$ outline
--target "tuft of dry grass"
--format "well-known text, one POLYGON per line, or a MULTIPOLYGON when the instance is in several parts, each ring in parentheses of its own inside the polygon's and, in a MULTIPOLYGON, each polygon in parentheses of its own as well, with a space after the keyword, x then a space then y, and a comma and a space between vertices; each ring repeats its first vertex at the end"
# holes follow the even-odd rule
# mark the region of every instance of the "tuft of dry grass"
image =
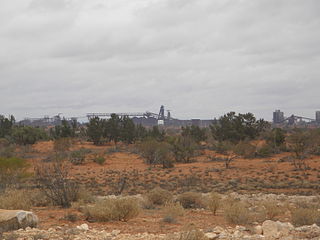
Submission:
POLYGON ((231 204, 227 204, 224 210, 224 216, 226 220, 226 221, 232 224, 240 224, 244 225, 249 223, 251 219, 250 213, 248 209, 244 203, 240 202, 234 202, 231 204))
POLYGON ((146 196, 149 201, 153 204, 158 205, 163 205, 167 203, 168 202, 172 201, 173 197, 172 193, 164 189, 158 187, 156 188, 155 188, 148 193, 147 194, 146 196))
POLYGON ((181 204, 178 202, 176 203, 172 202, 168 202, 164 207, 163 212, 164 210, 164 214, 163 221, 165 222, 172 223, 176 222, 176 218, 184 215, 185 213, 185 211, 181 204))
POLYGON ((4 193, 0 195, 0 208, 2 209, 15 210, 19 209, 20 210, 29 210, 32 206, 32 200, 28 191, 24 190, 8 189, 4 192, 4 193))
POLYGON ((320 213, 317 209, 313 208, 296 208, 298 209, 293 209, 291 212, 292 223, 296 226, 311 225, 315 223, 318 224, 320 223, 320 213))
POLYGON ((180 240, 208 240, 208 239, 203 232, 196 228, 195 227, 193 224, 188 224, 190 225, 186 226, 184 232, 181 233, 179 239, 180 240))
POLYGON ((214 192, 212 192, 209 197, 207 201, 207 206, 211 212, 215 215, 216 215, 217 210, 221 207, 222 203, 221 202, 221 198, 219 194, 214 192))
POLYGON ((275 220, 276 218, 277 217, 284 213, 285 210, 284 207, 279 206, 276 201, 264 201, 262 204, 263 207, 265 211, 265 215, 268 220, 275 220))
POLYGON ((205 207, 205 204, 201 194, 200 193, 192 192, 186 192, 184 193, 183 193, 178 196, 178 200, 184 208, 201 208, 205 207))
POLYGON ((83 210, 87 218, 91 220, 98 221, 127 221, 135 217, 139 214, 140 210, 139 204, 136 199, 131 198, 127 197, 126 198, 112 198, 101 200, 99 200, 95 203, 91 205, 86 206, 83 210))

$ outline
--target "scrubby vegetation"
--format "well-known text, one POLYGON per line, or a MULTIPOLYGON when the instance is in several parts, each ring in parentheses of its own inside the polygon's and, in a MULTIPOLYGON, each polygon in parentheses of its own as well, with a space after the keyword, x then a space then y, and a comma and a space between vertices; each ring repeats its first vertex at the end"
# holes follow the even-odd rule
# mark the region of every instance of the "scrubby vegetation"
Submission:
POLYGON ((86 206, 84 210, 83 210, 87 218, 88 219, 96 221, 127 221, 135 217, 139 214, 140 210, 139 204, 136 199, 130 198, 112 198, 101 200, 99 200, 95 203, 91 205, 86 206))

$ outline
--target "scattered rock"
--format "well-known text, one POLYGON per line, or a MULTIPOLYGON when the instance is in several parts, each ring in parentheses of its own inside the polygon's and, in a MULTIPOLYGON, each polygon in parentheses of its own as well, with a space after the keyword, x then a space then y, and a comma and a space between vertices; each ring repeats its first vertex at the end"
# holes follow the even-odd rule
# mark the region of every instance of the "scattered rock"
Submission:
POLYGON ((88 231, 89 230, 89 226, 86 224, 82 224, 79 226, 77 226, 77 229, 84 231, 88 231))
POLYGON ((21 228, 23 228, 24 229, 28 227, 33 227, 31 228, 37 227, 38 223, 38 217, 33 213, 28 211, 18 210, 4 210, 0 209, 0 229, 2 229, 2 231, 8 231, 17 230, 21 228))
POLYGON ((213 239, 217 239, 218 237, 218 235, 214 233, 206 233, 205 235, 208 239, 212 240, 213 239))
POLYGON ((269 220, 267 220, 263 222, 262 227, 263 234, 266 238, 270 238, 270 239, 274 238, 278 238, 288 236, 294 228, 292 224, 290 223, 284 223, 277 221, 277 222, 269 220))

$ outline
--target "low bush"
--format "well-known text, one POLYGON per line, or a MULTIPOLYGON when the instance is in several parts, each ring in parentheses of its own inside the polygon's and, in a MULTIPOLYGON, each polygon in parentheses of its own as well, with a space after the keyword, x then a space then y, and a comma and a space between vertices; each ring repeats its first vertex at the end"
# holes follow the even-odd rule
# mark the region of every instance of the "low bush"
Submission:
POLYGON ((65 214, 63 219, 71 222, 75 222, 79 220, 79 219, 78 215, 77 215, 73 213, 69 212, 65 214))
POLYGON ((221 198, 219 194, 213 192, 213 194, 212 192, 208 198, 207 202, 207 206, 211 212, 212 212, 215 216, 217 211, 221 206, 222 202, 221 198))
POLYGON ((266 201, 262 203, 262 205, 265 211, 265 215, 268 220, 276 220, 274 219, 284 213, 284 207, 279 206, 276 201, 266 201))
POLYGON ((245 158, 254 158, 256 155, 256 147, 251 144, 247 142, 239 142, 234 148, 234 153, 241 156, 245 158))
POLYGON ((87 218, 91 220, 98 221, 127 221, 135 217, 139 214, 140 210, 137 200, 130 198, 110 198, 108 199, 100 200, 95 203, 84 208, 84 212, 87 218))
POLYGON ((185 214, 185 211, 181 204, 179 202, 175 203, 173 202, 169 202, 165 204, 164 209, 164 216, 163 221, 166 222, 171 223, 175 223, 177 217, 182 216, 185 214))
POLYGON ((318 224, 320 223, 320 212, 315 208, 296 208, 298 209, 293 209, 291 212, 292 223, 296 226, 311 225, 315 223, 318 224))
POLYGON ((79 165, 83 164, 85 160, 86 154, 85 150, 81 149, 76 151, 71 152, 69 159, 71 163, 75 165, 79 165))
POLYGON ((16 184, 23 178, 28 176, 26 170, 28 166, 28 165, 25 159, 17 158, 16 157, 6 158, 0 157, 0 190, 2 190, 9 186, 16 184))
POLYGON ((180 240, 208 240, 208 239, 203 232, 197 229, 193 228, 193 229, 188 230, 181 233, 179 239, 180 240))
POLYGON ((234 146, 231 142, 225 141, 219 141, 214 144, 213 149, 214 150, 218 153, 223 154, 225 154, 232 150, 234 147, 234 146))
POLYGON ((1 147, 0 145, 0 157, 7 158, 11 158, 16 156, 16 149, 14 145, 11 145, 7 146, 3 146, 1 147))
POLYGON ((35 189, 33 190, 29 190, 28 193, 30 197, 31 201, 33 207, 40 207, 51 206, 53 204, 51 200, 44 194, 44 192, 39 189, 35 189))
POLYGON ((172 146, 172 151, 176 162, 185 163, 189 163, 194 161, 195 153, 197 149, 197 145, 193 140, 191 137, 185 136, 179 136, 173 141, 172 146))
POLYGON ((163 142, 159 142, 153 139, 148 139, 150 140, 146 140, 139 145, 138 146, 139 151, 142 157, 145 158, 145 163, 153 165, 157 165, 161 164, 163 168, 171 168, 174 166, 173 161, 170 150, 170 145, 167 143, 163 142))
POLYGON ((231 204, 227 204, 224 210, 224 216, 227 222, 233 224, 239 224, 244 225, 249 223, 250 221, 250 213, 248 209, 245 205, 246 204, 236 201, 231 204))
POLYGON ((43 164, 39 165, 39 164, 35 166, 35 178, 42 192, 56 205, 66 208, 70 207, 72 202, 76 201, 78 197, 79 186, 77 182, 70 178, 70 163, 60 161, 56 161, 49 164, 43 164))
POLYGON ((263 158, 270 157, 274 152, 274 151, 273 147, 268 144, 265 144, 261 146, 262 147, 257 148, 257 153, 256 151, 257 156, 263 158))
POLYGON ((183 193, 178 196, 178 200, 184 208, 203 208, 205 205, 201 194, 200 193, 192 192, 187 192, 183 193))
POLYGON ((30 194, 28 191, 24 190, 7 189, 4 193, 0 195, 0 209, 4 209, 13 210, 18 209, 25 210, 29 210, 32 206, 32 199, 30 194))
POLYGON ((64 152, 68 151, 71 147, 72 146, 72 142, 70 138, 61 138, 54 140, 53 149, 56 152, 64 152))
POLYGON ((148 193, 146 195, 147 199, 153 204, 158 205, 163 205, 170 201, 172 201, 173 197, 172 193, 164 189, 158 187, 156 188, 155 188, 148 193))
POLYGON ((98 163, 96 164, 103 165, 105 163, 106 159, 102 156, 96 156, 93 158, 93 162, 98 163))
POLYGON ((11 136, 14 143, 21 145, 33 144, 40 140, 44 140, 48 139, 48 137, 44 129, 40 128, 37 128, 29 126, 17 126, 13 128, 12 136, 11 136))

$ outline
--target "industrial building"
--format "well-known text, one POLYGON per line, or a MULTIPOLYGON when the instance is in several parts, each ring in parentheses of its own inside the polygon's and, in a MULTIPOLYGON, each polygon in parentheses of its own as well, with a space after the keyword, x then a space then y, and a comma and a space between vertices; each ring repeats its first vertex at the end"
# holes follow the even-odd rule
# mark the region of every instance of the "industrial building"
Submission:
POLYGON ((316 111, 315 115, 315 119, 307 117, 302 116, 298 116, 293 114, 288 117, 285 117, 283 112, 279 110, 275 110, 277 111, 273 112, 273 124, 277 126, 278 127, 291 126, 310 127, 318 127, 320 124, 320 111, 316 111))
POLYGON ((275 124, 282 123, 285 119, 284 114, 285 113, 280 111, 280 110, 275 110, 275 112, 273 112, 273 123, 275 124))
POLYGON ((319 125, 320 123, 320 111, 316 111, 316 121, 319 125))
POLYGON ((157 126, 174 127, 178 127, 195 125, 201 127, 207 127, 211 124, 213 120, 205 120, 197 119, 183 120, 177 119, 172 117, 171 114, 170 110, 165 110, 165 107, 163 105, 160 107, 159 114, 155 113, 147 111, 147 112, 125 113, 88 113, 87 115, 88 119, 95 117, 107 117, 105 118, 111 117, 112 114, 116 114, 119 116, 130 116, 135 124, 140 124, 147 127, 157 126))

